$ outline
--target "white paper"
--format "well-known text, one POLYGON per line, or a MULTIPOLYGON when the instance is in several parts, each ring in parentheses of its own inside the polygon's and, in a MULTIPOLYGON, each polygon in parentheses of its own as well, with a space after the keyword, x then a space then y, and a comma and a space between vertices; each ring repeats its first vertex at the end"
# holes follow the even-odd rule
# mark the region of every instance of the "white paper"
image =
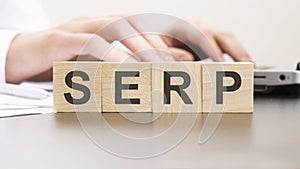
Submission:
POLYGON ((46 90, 47 91, 52 91, 53 89, 53 84, 52 80, 51 82, 31 82, 28 81, 24 82, 19 85, 24 86, 34 87, 46 90))
POLYGON ((24 109, 8 110, 0 110, 0 118, 4 117, 8 117, 24 115, 39 114, 45 114, 52 113, 53 111, 53 109, 47 108, 33 108, 29 109, 24 109))
MULTIPOLYGON (((39 100, 26 98, 19 97, 10 95, 0 94, 0 117, 5 117, 22 115, 37 114, 41 114, 52 113, 53 111, 53 97, 51 92, 51 97, 39 100)), ((25 82, 27 83, 23 83, 20 85, 25 85, 27 86, 41 88, 49 91, 52 90, 52 83, 47 82, 47 83, 31 83, 25 82)))

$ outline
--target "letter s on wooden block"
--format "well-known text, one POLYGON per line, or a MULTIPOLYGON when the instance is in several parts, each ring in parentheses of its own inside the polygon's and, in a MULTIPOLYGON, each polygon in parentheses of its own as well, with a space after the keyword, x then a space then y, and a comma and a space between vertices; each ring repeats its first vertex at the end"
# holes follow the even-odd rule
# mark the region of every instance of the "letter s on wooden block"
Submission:
POLYGON ((213 112, 236 113, 253 113, 253 64, 245 62, 236 62, 234 63, 203 63, 202 69, 203 77, 203 99, 202 97, 203 105, 203 112, 213 112))
POLYGON ((103 63, 102 80, 102 102, 103 112, 151 112, 151 63, 140 62, 138 63, 103 63))
POLYGON ((201 69, 201 62, 174 62, 170 63, 164 62, 162 63, 152 63, 152 111, 155 113, 181 113, 179 112, 188 113, 201 113, 202 109, 201 110, 202 105, 201 101, 202 95, 202 91, 201 87, 202 83, 201 76, 202 76, 201 69))
POLYGON ((53 83, 54 111, 57 112, 101 112, 101 68, 102 66, 100 62, 58 62, 54 63, 53 74, 53 83))

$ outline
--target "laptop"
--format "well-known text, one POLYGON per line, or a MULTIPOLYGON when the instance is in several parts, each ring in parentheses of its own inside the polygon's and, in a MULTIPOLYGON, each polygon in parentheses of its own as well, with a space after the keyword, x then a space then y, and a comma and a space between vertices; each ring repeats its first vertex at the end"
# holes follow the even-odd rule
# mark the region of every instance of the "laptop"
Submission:
POLYGON ((270 93, 275 90, 281 89, 279 88, 285 89, 289 88, 292 90, 296 90, 294 89, 300 90, 300 61, 297 66, 296 70, 289 70, 269 69, 255 69, 254 72, 254 92, 257 93, 270 93))

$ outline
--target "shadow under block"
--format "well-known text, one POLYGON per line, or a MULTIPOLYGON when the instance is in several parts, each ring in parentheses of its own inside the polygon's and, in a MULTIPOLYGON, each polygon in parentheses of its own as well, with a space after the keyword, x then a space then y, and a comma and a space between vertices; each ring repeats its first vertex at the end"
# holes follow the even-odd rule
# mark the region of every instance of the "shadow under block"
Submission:
POLYGON ((202 99, 203 107, 203 112, 213 112, 236 113, 253 113, 253 64, 244 62, 234 63, 202 63, 203 83, 203 95, 202 99), (241 81, 238 81, 239 77, 241 81))
POLYGON ((201 63, 199 62, 175 62, 171 63, 165 62, 167 63, 152 63, 152 112, 157 113, 163 113, 161 112, 170 113, 198 113, 202 112, 202 106, 201 101, 202 91, 201 86, 202 82, 201 63))
MULTIPOLYGON (((102 112, 101 105, 101 69, 102 65, 98 62, 58 62, 54 63, 53 76, 53 90, 54 108, 54 112, 102 112), (84 93, 78 90, 73 90, 76 88, 80 87, 78 88, 85 89, 81 87, 77 84, 86 86, 90 93, 84 93), (70 97, 74 98, 72 102, 77 104, 70 104, 66 98, 70 97), (70 78, 68 82, 71 82, 68 87, 66 81, 68 74, 70 78), (85 96, 90 96, 89 98, 85 96), (84 104, 81 103, 84 102, 84 104)), ((87 90, 84 91, 87 92, 87 90)))
POLYGON ((102 102, 103 112, 152 112, 151 103, 151 63, 142 62, 144 63, 103 63, 102 76, 102 102), (118 88, 116 91, 116 86, 118 88))

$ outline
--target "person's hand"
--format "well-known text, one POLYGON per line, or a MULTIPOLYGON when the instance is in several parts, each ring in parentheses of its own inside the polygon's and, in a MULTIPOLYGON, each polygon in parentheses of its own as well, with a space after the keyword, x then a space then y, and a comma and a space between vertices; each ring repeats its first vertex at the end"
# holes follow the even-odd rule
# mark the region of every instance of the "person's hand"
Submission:
MULTIPOLYGON (((95 58, 92 59, 115 62, 121 62, 125 60, 141 61, 168 60, 165 59, 134 55, 114 47, 108 54, 106 49, 111 47, 110 43, 115 40, 120 40, 124 35, 124 30, 129 30, 129 34, 134 34, 138 35, 121 41, 130 50, 135 53, 149 49, 157 48, 164 49, 168 48, 160 36, 141 36, 131 23, 125 19, 121 20, 121 25, 114 25, 112 32, 114 34, 109 35, 98 33, 99 29, 100 30, 113 21, 119 20, 127 15, 112 15, 114 16, 98 17, 83 17, 74 19, 62 25, 42 31, 29 34, 21 34, 16 36, 12 42, 8 51, 6 62, 6 81, 10 83, 19 83, 25 80, 31 80, 38 81, 51 80, 52 76, 51 70, 53 62, 58 61, 76 60, 77 55, 89 55, 95 58)), ((181 53, 186 51, 178 49, 181 53)), ((174 59, 169 57, 169 61, 174 59)))
MULTIPOLYGON (((77 55, 81 53, 82 47, 89 41, 92 46, 99 41, 104 42, 106 41, 91 33, 89 29, 84 27, 92 24, 84 24, 76 19, 62 25, 46 30, 29 34, 20 34, 16 36, 12 42, 8 51, 6 62, 6 81, 10 83, 18 83, 32 78, 36 80, 51 80, 51 70, 53 62, 58 61, 62 61, 75 59, 77 55), (34 77, 38 75, 38 79, 34 77)), ((123 51, 115 49, 110 58, 112 60, 116 57, 121 60, 131 56, 123 51)), ((88 53, 93 53, 98 52, 91 49, 91 51, 85 51, 88 53)), ((103 18, 102 22, 97 25, 104 24, 106 18, 103 18)), ((107 45, 109 45, 107 41, 107 45)))
MULTIPOLYGON (((104 38, 95 34, 100 29, 111 22, 122 18, 125 15, 113 15, 115 16, 99 17, 95 18, 89 17, 83 17, 74 19, 66 23, 53 28, 38 32, 29 34, 21 34, 16 36, 12 42, 8 51, 6 62, 6 81, 10 83, 18 83, 27 80, 51 80, 51 70, 53 62, 58 61, 76 60, 76 56, 81 55, 89 55, 94 56, 94 59, 107 61, 118 62, 130 59, 134 60, 139 59, 132 57, 134 56, 120 49, 114 48, 106 55, 104 49, 110 48, 110 44, 114 39, 104 38), (105 58, 99 58, 99 56, 105 56, 105 58)), ((146 49, 152 47, 151 44, 141 37, 138 36, 124 41, 124 43, 128 48, 134 52, 146 49)), ((123 27, 115 28, 115 34, 122 31, 123 27)), ((126 24, 127 28, 126 29, 134 30, 130 24, 126 24)))
MULTIPOLYGON (((189 21, 189 23, 195 27, 202 34, 208 39, 209 43, 208 45, 212 45, 214 50, 216 54, 208 56, 215 61, 224 61, 223 55, 228 54, 234 61, 243 62, 253 62, 253 61, 246 49, 245 49, 240 41, 236 38, 234 34, 211 28, 209 28, 197 21, 189 21)), ((191 44, 192 46, 201 48, 210 47, 205 46, 204 38, 195 38, 199 33, 192 30, 188 30, 183 28, 179 26, 178 28, 171 29, 172 34, 180 34, 180 37, 186 42, 191 44)), ((181 48, 193 53, 189 47, 176 39, 167 37, 164 37, 164 41, 167 43, 168 47, 174 48, 174 50, 181 48)), ((187 55, 186 60, 191 60, 196 59, 190 55, 187 55)))
MULTIPOLYGON (((97 60, 122 62, 126 60, 141 61, 190 61, 195 59, 191 53, 183 47, 185 45, 179 43, 175 40, 157 35, 141 34, 138 28, 138 23, 126 18, 124 14, 102 17, 83 17, 71 20, 71 21, 50 29, 30 34, 21 34, 15 37, 11 44, 8 54, 6 64, 6 82, 17 83, 26 80, 50 80, 52 76, 51 70, 52 68, 52 63, 56 61, 75 60, 78 55, 89 55, 93 57, 97 60), (111 47, 110 43, 115 40, 119 40, 133 53, 129 53, 119 49, 114 48, 106 55, 107 49, 111 47), (153 55, 141 54, 139 53, 149 49, 158 49, 166 51, 162 53, 158 52, 153 55), (106 33, 104 27, 116 20, 120 21, 108 28, 110 29, 106 33), (129 38, 123 39, 122 38, 132 34, 136 35, 129 38)), ((198 24, 194 25, 209 38, 215 49, 218 53, 218 57, 211 57, 215 60, 222 61, 222 54, 227 53, 233 57, 236 61, 246 61, 251 60, 248 54, 240 44, 233 36, 210 29, 206 29, 198 24)), ((182 33, 185 29, 174 29, 175 33, 182 33)), ((188 32, 185 32, 185 38, 190 41, 188 32)), ((201 46, 203 44, 195 42, 196 44, 201 46)))

